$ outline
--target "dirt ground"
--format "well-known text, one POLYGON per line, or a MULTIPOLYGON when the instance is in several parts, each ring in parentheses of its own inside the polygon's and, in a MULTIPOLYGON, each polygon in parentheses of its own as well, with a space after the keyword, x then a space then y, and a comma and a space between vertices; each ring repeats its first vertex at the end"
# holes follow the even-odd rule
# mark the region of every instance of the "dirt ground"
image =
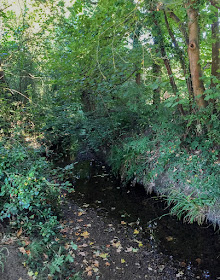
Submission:
MULTIPOLYGON (((74 202, 67 201, 63 207, 63 218, 61 222, 64 227, 62 233, 67 241, 67 245, 72 243, 77 246, 77 250, 73 251, 73 255, 75 259, 73 264, 75 272, 80 272, 82 279, 101 280, 135 280, 139 279, 143 280, 147 279, 154 280, 190 280, 201 279, 194 275, 192 271, 187 269, 183 264, 176 263, 170 256, 166 256, 158 252, 154 244, 153 240, 146 240, 146 243, 142 242, 141 233, 138 229, 135 229, 135 225, 129 225, 122 221, 121 224, 114 220, 106 217, 97 210, 90 208, 86 203, 81 207, 74 202)), ((18 250, 14 244, 7 244, 8 240, 4 244, 5 238, 3 238, 1 248, 7 247, 9 253, 4 264, 4 270, 0 272, 0 280, 28 280, 30 279, 25 268, 22 264, 22 259, 18 254, 18 250)))
POLYGON ((23 265, 22 263, 22 259, 18 254, 18 250, 16 245, 1 245, 0 248, 1 253, 2 251, 0 263, 3 263, 3 268, 1 264, 0 275, 0 280, 30 280, 27 270, 23 265), (5 258, 5 260, 2 256, 4 254, 5 258), (6 250, 5 248, 7 248, 7 252, 6 250))
POLYGON ((201 279, 196 276, 182 264, 177 263, 170 257, 158 252, 152 240, 146 240, 146 243, 141 242, 141 233, 134 226, 128 225, 122 221, 120 225, 118 222, 105 217, 96 210, 89 208, 89 205, 85 204, 81 207, 74 203, 68 202, 64 210, 64 217, 63 224, 65 225, 64 234, 68 239, 78 246, 78 250, 75 251, 75 255, 74 268, 76 272, 82 272, 82 279, 101 280, 134 280, 139 279, 143 280, 148 279, 154 280, 201 279))

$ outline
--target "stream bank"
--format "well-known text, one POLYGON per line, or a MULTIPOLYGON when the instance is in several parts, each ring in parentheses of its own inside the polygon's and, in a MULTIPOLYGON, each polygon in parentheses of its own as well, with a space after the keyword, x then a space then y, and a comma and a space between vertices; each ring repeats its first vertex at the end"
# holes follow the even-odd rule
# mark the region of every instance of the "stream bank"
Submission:
POLYGON ((68 233, 78 230, 74 240, 82 251, 74 264, 79 269, 84 270, 84 276, 89 274, 94 279, 174 279, 208 279, 215 280, 220 279, 220 260, 219 256, 220 248, 219 235, 214 232, 212 227, 206 226, 200 227, 195 224, 189 225, 184 223, 169 215, 169 211, 162 200, 157 197, 148 196, 141 185, 121 187, 119 182, 102 163, 88 160, 74 164, 74 171, 71 178, 75 186, 75 192, 71 195, 65 211, 65 222, 71 230, 67 230, 68 233), (100 260, 104 260, 102 268, 94 267, 94 256, 100 260))

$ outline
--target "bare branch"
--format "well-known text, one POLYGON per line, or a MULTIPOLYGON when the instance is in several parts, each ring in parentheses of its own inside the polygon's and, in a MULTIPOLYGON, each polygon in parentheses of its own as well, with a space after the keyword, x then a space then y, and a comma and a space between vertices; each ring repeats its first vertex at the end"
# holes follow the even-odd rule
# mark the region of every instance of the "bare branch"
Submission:
POLYGON ((2 9, 0 9, 0 12, 2 12, 8 8, 12 6, 12 4, 11 4, 6 7, 2 9))

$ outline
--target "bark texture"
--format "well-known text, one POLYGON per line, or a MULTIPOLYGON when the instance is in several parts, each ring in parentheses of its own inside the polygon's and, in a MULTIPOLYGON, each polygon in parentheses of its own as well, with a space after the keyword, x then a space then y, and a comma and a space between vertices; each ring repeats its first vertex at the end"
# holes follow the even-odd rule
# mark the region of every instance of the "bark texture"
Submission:
MULTIPOLYGON (((212 25, 212 37, 213 41, 212 46, 212 68, 211 72, 212 76, 214 76, 218 79, 220 79, 220 74, 219 70, 220 66, 220 47, 219 28, 219 23, 218 19, 219 11, 217 11, 216 14, 216 19, 214 23, 212 25)), ((212 78, 211 85, 213 87, 215 87, 217 85, 213 79, 212 78)))
POLYGON ((197 103, 198 108, 203 108, 207 106, 207 101, 204 100, 204 92, 205 90, 203 82, 201 80, 201 67, 199 63, 199 36, 198 15, 198 10, 193 7, 194 1, 190 1, 187 6, 188 24, 189 36, 188 53, 190 65, 190 69, 192 80, 193 90, 195 99, 197 103))

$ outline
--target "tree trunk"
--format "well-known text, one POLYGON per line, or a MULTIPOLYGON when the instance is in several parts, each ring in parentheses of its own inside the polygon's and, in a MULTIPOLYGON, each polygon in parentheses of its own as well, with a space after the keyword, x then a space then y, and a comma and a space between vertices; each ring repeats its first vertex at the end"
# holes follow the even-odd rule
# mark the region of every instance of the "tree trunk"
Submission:
MULTIPOLYGON (((153 104, 157 106, 156 107, 160 104, 160 86, 157 87, 157 88, 153 90, 153 104)), ((152 71, 154 76, 157 77, 161 74, 161 69, 160 65, 154 62, 152 67, 152 71)))
POLYGON ((199 63, 199 36, 198 15, 198 10, 194 8, 193 7, 194 1, 189 1, 187 7, 186 6, 188 18, 189 40, 188 49, 188 53, 190 65, 190 69, 192 80, 193 90, 195 99, 197 103, 198 108, 205 108, 207 105, 207 101, 204 100, 204 92, 205 90, 203 82, 201 80, 201 67, 199 63))
MULTIPOLYGON (((157 35, 158 39, 157 40, 159 43, 161 54, 163 60, 166 68, 167 69, 167 73, 169 77, 170 83, 171 86, 174 94, 177 95, 178 91, 173 75, 171 67, 170 62, 166 53, 165 47, 164 44, 163 36, 162 31, 157 20, 155 16, 153 15, 155 26, 156 24, 157 30, 157 35)), ((185 113, 182 104, 178 104, 178 108, 181 114, 184 115, 185 115, 185 113)))
MULTIPOLYGON (((216 14, 216 19, 211 28, 212 28, 212 37, 213 41, 212 46, 212 67, 211 74, 218 79, 220 79, 220 73, 219 69, 220 67, 220 49, 219 30, 219 26, 218 15, 219 11, 217 11, 216 14)), ((212 78, 211 81, 211 87, 216 87, 217 83, 214 81, 216 80, 212 78)))
MULTIPOLYGON (((141 26, 139 25, 135 27, 137 28, 136 29, 134 33, 133 48, 134 50, 138 51, 139 47, 140 47, 140 43, 139 41, 141 26)), ((137 85, 139 86, 141 83, 141 75, 140 71, 141 67, 141 60, 136 62, 137 66, 136 64, 136 71, 135 80, 137 85)))
POLYGON ((0 63, 0 84, 3 85, 1 84, 6 84, 6 82, 3 67, 2 69, 1 60, 0 63))
POLYGON ((177 59, 179 59, 184 75, 186 81, 186 85, 188 90, 189 97, 190 109, 192 112, 192 107, 193 91, 192 82, 190 74, 190 71, 186 65, 186 62, 184 53, 182 49, 180 48, 178 43, 173 32, 173 31, 170 26, 167 17, 165 10, 164 12, 164 16, 167 29, 169 34, 171 38, 175 48, 177 56, 177 59))
POLYGON ((141 74, 140 73, 136 73, 136 77, 135 78, 137 86, 138 85, 142 84, 141 83, 141 74))

